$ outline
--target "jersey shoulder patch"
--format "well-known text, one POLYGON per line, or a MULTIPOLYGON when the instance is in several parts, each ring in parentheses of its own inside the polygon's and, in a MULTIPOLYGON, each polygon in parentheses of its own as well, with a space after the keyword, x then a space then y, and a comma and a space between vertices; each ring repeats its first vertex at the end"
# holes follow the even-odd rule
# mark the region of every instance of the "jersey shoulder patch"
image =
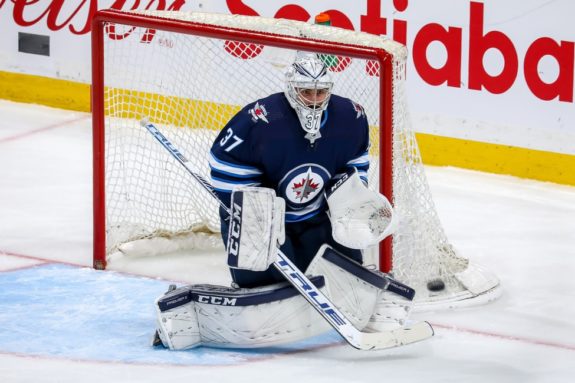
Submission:
POLYGON ((287 102, 283 93, 282 92, 273 94, 247 105, 244 109, 251 122, 255 125, 261 124, 263 126, 277 122, 282 122, 288 112, 287 108, 291 108, 287 102))
POLYGON ((333 104, 334 108, 347 118, 359 119, 366 118, 365 110, 362 105, 348 98, 343 97, 336 95, 332 95, 333 104))
POLYGON ((255 123, 257 123, 259 119, 260 120, 266 123, 270 123, 269 122, 267 117, 268 113, 264 104, 260 104, 258 100, 252 108, 248 109, 248 112, 251 116, 251 120, 255 123))
POLYGON ((351 103, 356 114, 356 119, 365 118, 366 116, 364 108, 358 103, 354 101, 350 100, 351 103))

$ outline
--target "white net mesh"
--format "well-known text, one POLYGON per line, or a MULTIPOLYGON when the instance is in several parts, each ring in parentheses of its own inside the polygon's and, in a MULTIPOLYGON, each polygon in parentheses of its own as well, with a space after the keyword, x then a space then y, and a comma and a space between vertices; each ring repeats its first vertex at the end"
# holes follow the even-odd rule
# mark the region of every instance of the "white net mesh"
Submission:
MULTIPOLYGON (((283 69, 295 55, 295 51, 257 43, 243 43, 163 30, 109 23, 104 26, 104 76, 105 136, 106 252, 111 254, 127 243, 151 237, 179 238, 193 233, 218 233, 217 202, 139 125, 139 120, 145 117, 154 122, 191 162, 199 174, 209 177, 208 155, 210 147, 217 133, 242 106, 272 93, 283 91, 283 69)), ((253 17, 179 12, 134 12, 133 14, 240 29, 275 35, 296 36, 299 40, 330 41, 348 45, 380 48, 393 55, 393 70, 392 101, 384 105, 380 90, 379 68, 375 61, 341 56, 325 55, 335 80, 334 93, 354 100, 364 107, 371 127, 372 163, 369 175, 370 187, 379 188, 379 160, 380 108, 393 108, 393 156, 393 182, 393 203, 401 222, 393 240, 393 271, 396 277, 418 289, 418 299, 422 302, 449 302, 482 295, 496 287, 499 282, 487 272, 461 278, 471 270, 468 260, 457 255, 449 244, 438 219, 424 173, 414 133, 410 125, 404 88, 406 53, 404 46, 378 36, 300 22, 253 17), (429 291, 428 283, 440 279, 446 286, 439 291, 429 291)), ((221 243, 217 234, 213 244, 221 243)))

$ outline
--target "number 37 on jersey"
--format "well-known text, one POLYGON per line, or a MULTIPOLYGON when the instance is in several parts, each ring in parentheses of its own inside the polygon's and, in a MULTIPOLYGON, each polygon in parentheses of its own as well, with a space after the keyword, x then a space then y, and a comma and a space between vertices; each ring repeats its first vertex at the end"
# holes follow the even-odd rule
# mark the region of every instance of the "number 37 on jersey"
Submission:
POLYGON ((226 131, 226 135, 220 140, 220 146, 223 147, 227 146, 224 150, 225 152, 229 152, 239 145, 243 142, 243 139, 234 134, 233 130, 229 127, 226 131))

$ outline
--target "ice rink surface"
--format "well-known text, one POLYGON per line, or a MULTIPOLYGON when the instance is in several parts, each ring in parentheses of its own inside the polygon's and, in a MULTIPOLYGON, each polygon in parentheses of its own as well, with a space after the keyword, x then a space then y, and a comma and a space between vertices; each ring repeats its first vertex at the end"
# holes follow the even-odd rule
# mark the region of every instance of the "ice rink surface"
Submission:
POLYGON ((436 336, 429 341, 388 351, 362 352, 350 348, 333 333, 284 347, 252 351, 200 349, 178 352, 154 349, 148 345, 154 324, 153 301, 172 282, 227 284, 229 280, 222 254, 199 252, 184 256, 136 259, 116 265, 117 271, 96 271, 91 268, 92 245, 91 178, 91 134, 90 115, 0 100, 0 383, 28 382, 243 382, 398 382, 405 383, 460 382, 574 383, 575 377, 575 188, 451 168, 426 168, 438 212, 450 240, 462 254, 491 269, 501 280, 504 295, 494 303, 470 309, 416 314, 418 319, 426 319, 435 325, 436 336))

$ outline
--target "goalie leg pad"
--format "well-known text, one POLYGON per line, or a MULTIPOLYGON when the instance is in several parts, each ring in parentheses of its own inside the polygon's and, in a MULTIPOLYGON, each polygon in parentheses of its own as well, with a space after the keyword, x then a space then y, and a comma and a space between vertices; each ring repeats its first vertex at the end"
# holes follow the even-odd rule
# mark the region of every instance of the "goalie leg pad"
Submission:
POLYGON ((325 294, 352 323, 356 327, 360 329, 366 326, 375 308, 381 290, 387 287, 388 281, 380 275, 372 272, 353 260, 342 255, 327 245, 323 245, 320 249, 308 268, 307 273, 313 275, 323 275, 326 280, 325 294))
POLYGON ((356 327, 361 328, 368 332, 381 332, 395 330, 405 326, 412 306, 411 302, 413 296, 402 291, 398 294, 398 289, 407 288, 412 291, 409 287, 391 279, 381 272, 369 270, 353 260, 342 255, 327 245, 324 244, 308 268, 308 273, 325 276, 326 282, 326 294, 332 301, 356 327))
POLYGON ((281 198, 276 197, 275 190, 261 187, 240 187, 233 190, 231 201, 231 207, 230 222, 227 241, 228 264, 230 267, 255 271, 265 271, 277 258, 277 246, 283 244, 285 240, 285 229, 284 225, 285 217, 285 201, 281 198))
POLYGON ((411 301, 403 297, 388 291, 380 291, 374 311, 365 329, 366 331, 375 332, 391 331, 403 327, 405 327, 411 310, 413 306, 411 301))
POLYGON ((192 296, 192 290, 191 286, 185 286, 174 290, 171 290, 157 299, 155 303, 157 318, 157 328, 156 332, 163 345, 171 350, 182 350, 196 347, 201 344, 201 339, 199 325, 194 303, 191 298, 192 296))
MULTIPOLYGON (((210 285, 194 285, 178 289, 182 293, 178 296, 173 293, 158 299, 157 304, 159 314, 158 319, 159 325, 158 332, 165 347, 176 350, 195 347, 199 345, 222 348, 252 348, 273 346, 292 342, 310 337, 328 331, 330 327, 297 291, 289 283, 280 283, 259 288, 247 289, 239 289, 210 285), (194 315, 189 314, 192 306, 194 315), (189 323, 182 323, 185 317, 189 323)), ((312 282, 318 287, 324 287, 324 277, 312 277, 312 282)))

